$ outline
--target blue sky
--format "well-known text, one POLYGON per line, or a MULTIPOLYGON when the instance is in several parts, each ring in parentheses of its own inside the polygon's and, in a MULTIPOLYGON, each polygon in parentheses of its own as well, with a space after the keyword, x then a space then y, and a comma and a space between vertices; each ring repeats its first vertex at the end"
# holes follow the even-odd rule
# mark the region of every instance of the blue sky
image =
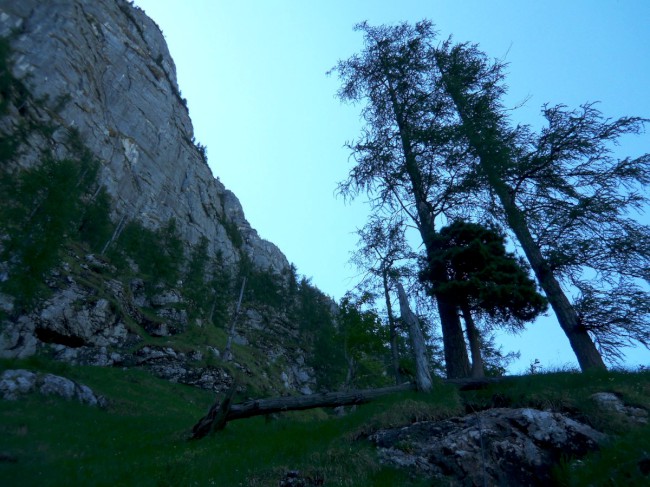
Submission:
MULTIPOLYGON (((371 25, 432 19, 443 38, 453 34, 455 40, 477 42, 487 54, 510 62, 507 103, 513 107, 528 99, 527 104, 513 114, 513 121, 535 125, 540 122, 539 108, 544 102, 575 106, 588 101, 600 101, 600 109, 608 116, 634 115, 650 117, 650 0, 493 0, 391 0, 238 0, 138 0, 134 2, 160 25, 177 68, 179 86, 188 104, 197 140, 208 147, 209 163, 215 175, 239 197, 249 221, 262 237, 277 244, 300 273, 312 278, 315 285, 338 300, 355 282, 356 271, 346 263, 357 242, 355 229, 364 225, 367 210, 362 197, 351 205, 334 196, 337 182, 345 178, 352 164, 343 143, 358 136, 360 130, 359 107, 341 105, 335 98, 339 80, 324 75, 337 61, 361 50, 362 36, 351 29, 355 23, 367 19, 371 25)), ((535 322, 524 335, 502 337, 505 351, 520 350, 523 356, 512 368, 513 372, 523 371, 536 358, 546 367, 576 365, 575 359, 553 316, 535 322)), ((623 140, 620 155, 638 155, 649 151, 649 135, 623 140)), ((650 364, 650 351, 638 348, 628 353, 628 365, 650 364)))

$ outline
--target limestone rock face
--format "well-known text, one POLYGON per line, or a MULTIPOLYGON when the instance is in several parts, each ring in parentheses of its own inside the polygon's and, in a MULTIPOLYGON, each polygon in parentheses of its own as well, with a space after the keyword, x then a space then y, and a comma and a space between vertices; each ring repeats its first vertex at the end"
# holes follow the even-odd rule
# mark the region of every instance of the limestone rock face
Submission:
MULTIPOLYGON (((311 392, 316 389, 315 370, 306 363, 298 324, 286 311, 293 301, 272 307, 261 302, 247 303, 233 338, 235 345, 248 348, 242 363, 222 361, 223 344, 217 343, 233 309, 229 291, 241 285, 236 280, 237 263, 244 261, 249 272, 274 276, 280 287, 293 271, 283 253, 272 243, 262 240, 246 219, 238 198, 211 174, 203 147, 195 143, 188 109, 176 82, 176 69, 160 29, 144 12, 125 0, 0 0, 0 35, 10 43, 11 93, 0 93, 0 101, 7 102, 0 118, 0 140, 16 140, 18 149, 3 161, 2 174, 18 175, 22 169, 37 168, 45 159, 84 161, 95 159, 100 163, 99 182, 111 198, 112 237, 102 250, 70 245, 59 251, 60 262, 38 277, 48 290, 38 302, 23 310, 16 295, 0 294, 0 358, 22 358, 41 353, 72 364, 147 368, 159 377, 216 391, 231 387, 233 367, 270 392, 311 392), (184 247, 178 261, 187 263, 196 243, 207 241, 209 270, 224 280, 196 298, 182 286, 190 264, 181 270, 184 279, 157 284, 155 271, 144 272, 130 257, 120 270, 104 252, 129 222, 137 222, 152 230, 165 229, 173 221, 184 247), (213 325, 210 341, 188 338, 189 344, 172 342, 186 334, 200 335, 213 325), (143 340, 169 340, 178 347, 144 347, 143 340), (212 302, 196 313, 200 300, 212 302)), ((17 265, 5 255, 0 263, 0 284, 8 281, 17 265)), ((0 252, 7 237, 0 227, 0 252)), ((238 161, 218 161, 222 164, 234 164, 238 161)))
MULTIPOLYGON (((26 83, 33 95, 45 101, 45 109, 37 113, 41 121, 55 120, 57 125, 77 129, 84 143, 102 163, 101 181, 114 200, 114 219, 136 219, 149 228, 158 228, 173 218, 184 240, 191 244, 206 236, 213 254, 219 251, 227 262, 235 263, 243 250, 259 268, 280 271, 288 267, 288 261, 275 245, 261 239, 245 218, 241 205, 235 195, 214 178, 201 152, 194 144, 192 123, 177 84, 175 67, 160 29, 143 11, 123 0, 73 0, 59 1, 23 0, 0 0, 0 36, 13 35, 11 45, 14 56, 14 76, 26 83), (232 231, 238 231, 241 242, 233 242, 232 231)), ((38 163, 39 147, 46 143, 62 158, 69 149, 62 130, 52 134, 52 140, 32 140, 33 152, 26 151, 18 164, 27 167, 38 163)), ((224 165, 238 161, 219 161, 224 165)))
POLYGON ((435 477, 455 478, 456 485, 481 486, 516 486, 551 485, 551 469, 563 455, 579 457, 597 448, 599 442, 605 439, 605 435, 562 414, 527 408, 515 409, 497 408, 443 421, 420 422, 406 427, 379 431, 369 438, 379 447, 381 457, 385 462, 417 471, 435 477))

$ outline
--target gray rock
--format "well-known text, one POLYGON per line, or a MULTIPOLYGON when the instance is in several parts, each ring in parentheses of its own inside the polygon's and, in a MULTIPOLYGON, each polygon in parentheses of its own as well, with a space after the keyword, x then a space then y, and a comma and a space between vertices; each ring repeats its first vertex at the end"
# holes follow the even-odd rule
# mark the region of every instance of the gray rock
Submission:
MULTIPOLYGON (((103 164, 100 177, 109 194, 114 198, 116 220, 124 216, 141 221, 147 228, 159 228, 173 218, 183 239, 190 244, 196 244, 203 235, 208 238, 210 254, 221 253, 227 263, 234 264, 239 260, 240 249, 248 253, 254 265, 279 272, 289 267, 288 261, 275 245, 262 240, 246 219, 238 199, 217 180, 193 143, 193 130, 188 111, 177 84, 175 67, 160 29, 143 11, 124 0, 73 0, 62 2, 44 2, 39 0, 0 3, 0 35, 7 36, 19 26, 20 34, 11 40, 15 61, 13 75, 25 81, 34 95, 45 100, 45 110, 39 110, 40 119, 54 118, 78 130, 83 141, 103 164), (236 227, 242 242, 233 242, 231 232, 236 227)), ((57 131, 47 140, 34 140, 18 162, 23 168, 35 164, 40 160, 38 147, 55 147, 55 156, 64 157, 74 148, 69 147, 64 131, 57 131)))
POLYGON ((288 389, 291 387, 291 386, 289 382, 289 378, 286 372, 283 371, 280 376, 281 380, 282 381, 285 388, 288 389))
POLYGON ((646 424, 648 423, 648 411, 644 410, 644 409, 626 406, 620 398, 616 394, 607 392, 600 392, 592 395, 591 398, 600 408, 606 411, 612 412, 633 423, 646 424))
POLYGON ((103 397, 95 395, 93 391, 87 386, 63 377, 50 374, 46 374, 39 378, 39 392, 44 395, 57 395, 70 400, 75 399, 82 403, 94 406, 106 406, 106 401, 103 397))
POLYGON ((35 319, 36 325, 36 335, 43 341, 49 341, 66 344, 70 346, 80 346, 86 344, 101 346, 114 345, 123 342, 126 338, 128 333, 124 325, 120 320, 116 311, 108 300, 103 298, 97 299, 93 296, 91 291, 79 286, 73 281, 69 287, 61 289, 46 301, 39 314, 35 319))
POLYGON ((215 347, 211 346, 208 346, 207 349, 212 355, 214 357, 218 359, 221 355, 219 350, 215 347))
MULTIPOLYGON (((0 311, 7 313, 11 313, 14 308, 14 298, 6 294, 0 293, 0 311)), ((0 274, 0 282, 2 282, 1 276, 0 274)))
POLYGON ((255 309, 248 309, 245 316, 246 322, 248 327, 255 330, 261 330, 265 329, 267 320, 261 312, 255 309))
POLYGON ((44 395, 56 395, 71 400, 76 400, 87 405, 104 407, 106 404, 106 399, 97 395, 87 386, 63 377, 51 374, 39 374, 29 371, 21 369, 15 370, 5 370, 0 377, 0 393, 3 399, 10 400, 16 400, 22 395, 32 392, 36 390, 44 395))
POLYGON ((3 322, 3 328, 0 332, 0 358, 26 358, 35 354, 37 349, 38 341, 34 335, 35 324, 28 317, 20 317, 15 323, 3 322))
POLYGON ((5 370, 0 376, 0 394, 4 400, 16 400, 21 395, 26 394, 34 390, 37 377, 35 373, 21 369, 15 370, 5 370))
POLYGON ((605 435, 562 414, 526 408, 522 409, 512 409, 498 408, 448 420, 432 422, 422 422, 401 428, 382 430, 369 437, 379 448, 380 456, 384 462, 434 477, 454 478, 458 485, 519 486, 550 485, 552 468, 563 456, 579 457, 597 448, 599 443, 605 439, 605 435))
POLYGON ((245 346, 249 344, 249 343, 248 339, 244 336, 238 333, 234 333, 232 337, 234 343, 241 346, 245 346))
POLYGON ((188 360, 201 360, 196 357, 202 357, 202 353, 193 351, 187 355, 179 353, 170 348, 152 347, 143 347, 134 354, 135 364, 145 367, 158 377, 174 382, 191 385, 216 392, 226 391, 232 384, 232 377, 223 369, 210 366, 204 367, 196 367, 191 365, 188 360))
POLYGON ((154 295, 150 300, 152 305, 158 307, 168 307, 169 305, 181 303, 183 300, 179 292, 174 289, 169 289, 171 290, 166 290, 160 294, 154 295))
POLYGON ((122 363, 124 359, 121 353, 110 351, 105 347, 90 347, 86 346, 73 348, 58 344, 51 346, 55 359, 61 361, 74 365, 82 365, 101 366, 105 367, 118 365, 122 363))

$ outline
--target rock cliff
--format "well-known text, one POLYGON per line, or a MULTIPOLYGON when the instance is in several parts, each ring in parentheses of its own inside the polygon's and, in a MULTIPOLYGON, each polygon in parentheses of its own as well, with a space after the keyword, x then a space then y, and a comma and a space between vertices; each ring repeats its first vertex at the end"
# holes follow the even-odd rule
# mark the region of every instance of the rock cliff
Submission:
POLYGON ((262 239, 247 221, 238 199, 209 171, 206 148, 195 142, 186 103, 177 84, 175 67, 160 29, 145 13, 125 0, 0 0, 0 228, 0 358, 22 358, 41 353, 75 364, 145 367, 161 377, 214 390, 230 387, 234 376, 261 391, 310 393, 316 386, 314 366, 316 328, 304 335, 310 317, 320 309, 331 318, 331 301, 307 282, 299 283, 284 254, 273 244, 262 239), (243 308, 235 326, 230 327, 239 288, 247 278, 243 308), (223 360, 223 353, 232 341, 237 348, 234 361, 223 360))
MULTIPOLYGON (((150 228, 159 228, 172 218, 185 241, 195 245, 202 236, 207 237, 211 253, 220 251, 229 263, 239 260, 240 250, 232 240, 228 227, 237 229, 242 237, 242 249, 258 267, 279 272, 288 267, 287 259, 274 244, 261 239, 246 220, 238 199, 215 178, 205 162, 203 149, 194 143, 192 123, 184 100, 177 84, 175 67, 160 29, 144 12, 123 0, 4 1, 0 3, 0 37, 12 36, 11 46, 14 60, 13 75, 24 81, 35 97, 45 100, 45 108, 39 112, 39 117, 52 118, 66 128, 75 127, 85 144, 102 163, 100 181, 114 200, 114 220, 135 219, 150 228)), ((38 162, 40 142, 32 140, 33 150, 21 157, 20 164, 25 167, 38 162)), ((63 157, 69 149, 60 131, 53 136, 57 153, 63 157)))

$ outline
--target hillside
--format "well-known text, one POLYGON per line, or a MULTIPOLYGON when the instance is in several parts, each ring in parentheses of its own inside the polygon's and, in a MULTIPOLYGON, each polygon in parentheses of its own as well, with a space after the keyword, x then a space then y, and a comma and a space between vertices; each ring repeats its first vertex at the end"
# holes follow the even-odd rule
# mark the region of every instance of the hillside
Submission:
MULTIPOLYGON (((368 339, 379 319, 342 299, 340 307, 303 276, 273 243, 262 240, 246 219, 238 199, 209 171, 206 148, 197 142, 164 38, 156 23, 126 0, 70 0, 58 2, 0 0, 0 485, 259 485, 302 486, 331 485, 642 485, 650 474, 648 415, 650 384, 648 371, 535 374, 487 380, 445 382, 434 375, 430 392, 398 392, 367 403, 359 391, 345 390, 354 406, 318 408, 230 420, 223 430, 189 442, 192 426, 226 393, 260 413, 260 398, 316 400, 345 387, 380 387, 394 382, 382 362, 387 340, 375 332, 376 358, 368 339), (346 329, 346 317, 365 327, 369 329, 346 329), (368 369, 353 378, 355 366, 368 369)), ((411 378, 413 365, 405 354, 402 378, 411 378)))
POLYGON ((595 374, 557 373, 528 376, 475 391, 458 391, 455 387, 437 384, 431 394, 402 393, 344 411, 314 410, 236 421, 211 438, 187 442, 193 424, 214 401, 212 393, 158 379, 140 370, 93 367, 75 367, 33 359, 25 361, 1 361, 1 367, 21 367, 68 376, 102 394, 108 402, 103 409, 64 399, 32 393, 15 401, 0 400, 0 478, 4 485, 115 485, 326 486, 525 485, 646 485, 650 471, 650 433, 646 419, 600 407, 594 394, 614 393, 635 411, 650 404, 649 373, 615 373, 595 374), (480 423, 460 430, 461 436, 449 426, 478 419, 480 414, 504 414, 517 408, 539 415, 543 422, 530 428, 530 441, 523 441, 526 427, 515 419, 511 427, 492 430, 485 415, 480 423), (606 434, 598 452, 576 434, 574 428, 590 428, 606 434), (421 436, 423 428, 445 431, 447 442, 421 436), (550 410, 570 426, 565 430, 553 430, 550 410), (443 447, 444 456, 435 458, 436 447, 443 447), (499 483, 490 479, 507 474, 499 483))
POLYGON ((45 354, 70 363, 148 368, 160 377, 217 391, 227 388, 237 375, 242 388, 279 393, 317 390, 319 375, 313 368, 327 351, 313 348, 333 324, 333 303, 309 282, 300 280, 282 252, 272 243, 262 240, 246 220, 238 199, 213 176, 207 164, 205 147, 195 142, 186 103, 176 83, 175 68, 159 27, 140 10, 125 1, 84 1, 58 2, 0 2, 0 33, 2 40, 2 196, 0 256, 0 357, 17 358, 45 354), (246 281, 240 315, 233 323, 242 282, 246 281))

